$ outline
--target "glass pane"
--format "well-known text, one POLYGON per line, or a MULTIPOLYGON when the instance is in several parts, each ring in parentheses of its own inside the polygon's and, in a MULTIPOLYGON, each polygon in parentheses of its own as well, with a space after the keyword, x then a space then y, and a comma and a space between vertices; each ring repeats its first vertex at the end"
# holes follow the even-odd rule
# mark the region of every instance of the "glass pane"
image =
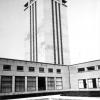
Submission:
POLYGON ((27 90, 30 91, 35 91, 36 89, 36 77, 28 76, 27 79, 27 90))
POLYGON ((93 88, 93 86, 92 79, 88 80, 88 88, 93 88))
POLYGON ((25 91, 25 77, 23 76, 16 76, 15 79, 15 91, 17 92, 21 92, 25 91))
POLYGON ((1 76, 1 92, 4 93, 12 92, 12 76, 1 76))

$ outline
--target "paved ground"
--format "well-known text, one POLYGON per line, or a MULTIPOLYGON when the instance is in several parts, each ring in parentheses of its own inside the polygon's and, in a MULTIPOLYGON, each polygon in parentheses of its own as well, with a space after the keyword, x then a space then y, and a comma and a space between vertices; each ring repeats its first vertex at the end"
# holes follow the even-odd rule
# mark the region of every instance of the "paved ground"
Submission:
POLYGON ((75 97, 65 96, 55 95, 51 95, 53 96, 49 96, 35 97, 27 98, 15 99, 11 99, 14 100, 100 100, 100 97, 75 97))

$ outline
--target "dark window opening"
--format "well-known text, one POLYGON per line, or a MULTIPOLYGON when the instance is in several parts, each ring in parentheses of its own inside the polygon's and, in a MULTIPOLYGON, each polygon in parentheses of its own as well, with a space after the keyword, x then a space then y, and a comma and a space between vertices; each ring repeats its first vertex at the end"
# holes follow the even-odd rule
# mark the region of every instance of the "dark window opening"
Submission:
POLYGON ((23 71, 23 66, 17 66, 17 71, 23 71))
POLYGON ((34 72, 35 71, 34 67, 29 67, 29 72, 34 72))
POLYGON ((3 70, 6 71, 10 71, 11 69, 11 65, 3 65, 3 70))
POLYGON ((83 82, 84 88, 87 88, 86 79, 83 79, 83 82))
POLYGON ((82 72, 85 71, 85 68, 78 68, 78 72, 82 72))
POLYGON ((39 68, 39 72, 43 72, 42 73, 44 72, 44 68, 39 68))
POLYGON ((41 91, 46 90, 46 88, 45 77, 38 77, 38 90, 41 91))
POLYGON ((100 70, 100 65, 98 65, 98 69, 100 70))
POLYGON ((61 69, 57 69, 57 73, 61 74, 59 73, 61 73, 61 69))
POLYGON ((87 67, 87 69, 88 71, 95 70, 95 67, 93 66, 89 67, 87 67))
POLYGON ((49 73, 52 73, 53 71, 52 67, 51 69, 50 67, 48 70, 49 73))
POLYGON ((96 81, 95 77, 94 79, 92 79, 93 84, 93 88, 97 88, 96 81))

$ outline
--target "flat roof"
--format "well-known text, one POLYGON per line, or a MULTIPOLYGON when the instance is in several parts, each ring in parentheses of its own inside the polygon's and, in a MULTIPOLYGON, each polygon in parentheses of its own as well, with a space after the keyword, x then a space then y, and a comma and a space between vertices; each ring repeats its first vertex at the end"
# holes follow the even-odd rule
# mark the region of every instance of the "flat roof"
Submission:
POLYGON ((8 60, 17 61, 27 62, 34 63, 45 64, 52 65, 65 66, 70 66, 68 65, 57 64, 49 63, 41 62, 37 62, 25 60, 14 59, 8 58, 0 58, 0 59, 4 60, 8 60))

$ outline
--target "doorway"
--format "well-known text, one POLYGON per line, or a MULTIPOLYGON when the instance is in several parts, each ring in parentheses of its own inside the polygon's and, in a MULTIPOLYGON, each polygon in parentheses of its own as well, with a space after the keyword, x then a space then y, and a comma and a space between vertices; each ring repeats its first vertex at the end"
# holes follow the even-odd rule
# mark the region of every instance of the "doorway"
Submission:
POLYGON ((45 77, 38 77, 38 90, 41 91, 46 90, 46 88, 45 77))

